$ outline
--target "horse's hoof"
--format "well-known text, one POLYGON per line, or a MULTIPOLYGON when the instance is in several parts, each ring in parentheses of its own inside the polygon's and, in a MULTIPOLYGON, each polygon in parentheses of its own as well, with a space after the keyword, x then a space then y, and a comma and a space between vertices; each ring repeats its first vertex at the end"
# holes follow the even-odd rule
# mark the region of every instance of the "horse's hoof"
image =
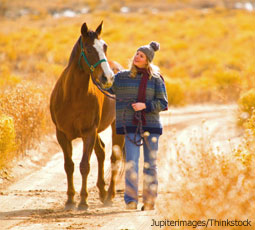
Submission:
POLYGON ((74 202, 66 202, 65 206, 65 210, 75 210, 76 206, 74 202))
POLYGON ((99 198, 102 203, 104 203, 106 199, 106 192, 102 193, 100 193, 99 198))
POLYGON ((105 201, 105 197, 101 197, 101 195, 99 198, 102 203, 106 202, 105 201))
POLYGON ((88 205, 85 203, 80 203, 78 206, 78 210, 79 210, 83 211, 88 209, 88 205))

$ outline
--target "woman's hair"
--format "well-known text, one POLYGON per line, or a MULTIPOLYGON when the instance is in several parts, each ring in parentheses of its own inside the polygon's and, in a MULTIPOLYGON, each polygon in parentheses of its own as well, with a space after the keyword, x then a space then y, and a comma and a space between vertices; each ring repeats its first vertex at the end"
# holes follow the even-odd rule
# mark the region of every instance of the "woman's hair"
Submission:
MULTIPOLYGON (((148 69, 149 73, 149 79, 151 79, 151 77, 160 77, 160 74, 159 67, 151 63, 147 60, 147 62, 145 68, 148 69)), ((130 65, 129 63, 130 69, 130 76, 131 78, 135 78, 137 74, 137 69, 135 65, 133 64, 134 56, 130 61, 130 65)))

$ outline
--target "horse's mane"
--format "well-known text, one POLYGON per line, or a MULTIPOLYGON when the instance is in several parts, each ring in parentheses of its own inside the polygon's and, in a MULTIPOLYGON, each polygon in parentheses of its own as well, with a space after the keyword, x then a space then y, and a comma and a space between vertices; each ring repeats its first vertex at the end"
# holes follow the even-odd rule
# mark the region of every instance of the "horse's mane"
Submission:
POLYGON ((78 46, 80 42, 81 36, 80 36, 74 46, 72 50, 71 54, 69 58, 68 66, 69 66, 76 55, 78 51, 78 46))

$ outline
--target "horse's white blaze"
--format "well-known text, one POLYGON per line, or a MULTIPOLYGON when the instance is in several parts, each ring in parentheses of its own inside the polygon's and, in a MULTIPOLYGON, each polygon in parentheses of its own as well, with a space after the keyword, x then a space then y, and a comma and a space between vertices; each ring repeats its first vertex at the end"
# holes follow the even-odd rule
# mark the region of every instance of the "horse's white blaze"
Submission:
MULTIPOLYGON (((105 42, 101 39, 100 40, 96 39, 94 41, 94 45, 93 45, 96 50, 97 50, 100 60, 104 59, 107 60, 107 59, 104 52, 104 46, 105 42)), ((104 72, 105 77, 106 77, 109 82, 112 82, 113 76, 114 74, 110 67, 108 62, 103 62, 102 61, 101 66, 104 72)))

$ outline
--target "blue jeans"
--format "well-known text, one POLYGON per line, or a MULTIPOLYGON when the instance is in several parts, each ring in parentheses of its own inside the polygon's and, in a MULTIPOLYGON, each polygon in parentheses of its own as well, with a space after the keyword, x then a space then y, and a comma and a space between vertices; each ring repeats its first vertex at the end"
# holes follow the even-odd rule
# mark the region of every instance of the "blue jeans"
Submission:
MULTIPOLYGON (((157 174, 157 168, 156 164, 158 147, 159 134, 151 134, 143 144, 144 158, 143 178, 144 176, 143 187, 143 202, 154 205, 157 194, 158 185, 157 174)), ((125 140, 126 159, 125 180, 125 188, 124 199, 126 204, 132 201, 138 203, 138 179, 140 150, 140 146, 137 146, 129 140, 126 135, 125 140)), ((134 134, 129 132, 128 136, 134 141, 134 134)), ((137 140, 140 139, 140 135, 137 135, 137 140)))

